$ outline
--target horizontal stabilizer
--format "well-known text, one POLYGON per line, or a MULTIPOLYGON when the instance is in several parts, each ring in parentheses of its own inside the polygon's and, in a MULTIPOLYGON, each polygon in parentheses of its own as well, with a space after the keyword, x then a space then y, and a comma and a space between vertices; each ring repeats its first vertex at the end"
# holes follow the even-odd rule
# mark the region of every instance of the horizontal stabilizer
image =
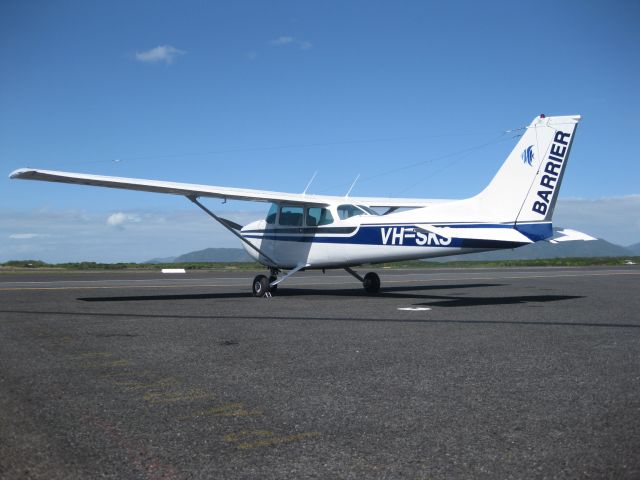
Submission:
POLYGON ((559 230, 548 242, 556 244, 555 243, 571 241, 593 241, 598 239, 587 234, 582 232, 570 229, 559 230))

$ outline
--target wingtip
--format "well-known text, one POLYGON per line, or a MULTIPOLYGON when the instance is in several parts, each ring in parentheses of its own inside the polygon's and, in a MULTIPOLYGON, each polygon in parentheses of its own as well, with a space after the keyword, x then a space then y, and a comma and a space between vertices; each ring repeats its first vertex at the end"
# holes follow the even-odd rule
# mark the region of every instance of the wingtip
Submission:
POLYGON ((21 177, 31 169, 29 169, 25 168, 21 168, 15 170, 9 174, 9 178, 12 179, 16 179, 23 178, 21 177))

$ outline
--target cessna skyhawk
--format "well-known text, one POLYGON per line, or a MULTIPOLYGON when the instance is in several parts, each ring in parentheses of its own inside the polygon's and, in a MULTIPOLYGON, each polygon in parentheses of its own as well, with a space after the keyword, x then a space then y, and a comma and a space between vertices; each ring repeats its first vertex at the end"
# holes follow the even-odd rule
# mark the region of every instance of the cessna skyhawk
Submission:
POLYGON ((510 249, 553 238, 552 216, 580 116, 547 116, 541 115, 533 120, 488 186, 476 196, 461 200, 343 197, 244 189, 24 168, 11 173, 9 178, 78 184, 143 191, 185 196, 235 235, 251 257, 269 269, 269 275, 257 275, 253 281, 252 290, 255 296, 270 296, 282 281, 299 271, 307 269, 344 269, 360 281, 367 293, 377 293, 380 288, 380 277, 372 271, 361 277, 353 268, 361 265, 427 258, 500 249, 510 249), (203 197, 210 197, 272 203, 266 218, 241 226, 212 212, 198 200, 203 197), (382 215, 373 209, 386 209, 382 215), (289 272, 279 278, 283 270, 289 272))

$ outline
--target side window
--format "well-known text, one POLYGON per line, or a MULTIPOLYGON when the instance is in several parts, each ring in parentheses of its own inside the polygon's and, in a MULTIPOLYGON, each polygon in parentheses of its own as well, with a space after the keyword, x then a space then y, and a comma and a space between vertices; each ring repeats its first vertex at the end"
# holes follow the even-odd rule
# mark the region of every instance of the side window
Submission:
POLYGON ((325 225, 333 223, 333 218, 330 211, 328 209, 319 207, 311 207, 307 209, 306 224, 308 226, 318 226, 325 225))
POLYGON ((369 207, 368 207, 364 205, 358 205, 358 208, 364 211, 368 214, 374 216, 379 216, 379 213, 369 207))
POLYGON ((303 226, 303 213, 304 209, 300 206, 282 206, 280 209, 280 215, 279 224, 285 226, 303 226))
POLYGON ((276 220, 277 213, 278 207, 276 204, 272 204, 266 217, 266 223, 269 224, 275 224, 276 220))
POLYGON ((365 212, 359 209, 354 205, 346 204, 344 205, 340 205, 337 210, 339 216, 341 220, 347 219, 354 216, 361 215, 365 212))

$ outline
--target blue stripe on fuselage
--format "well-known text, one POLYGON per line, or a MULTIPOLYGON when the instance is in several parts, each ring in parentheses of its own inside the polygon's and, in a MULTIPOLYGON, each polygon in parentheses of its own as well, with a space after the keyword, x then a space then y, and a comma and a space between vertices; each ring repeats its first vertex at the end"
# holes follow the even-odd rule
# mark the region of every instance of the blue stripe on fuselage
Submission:
MULTIPOLYGON (((449 238, 431 233, 416 231, 415 225, 407 224, 382 224, 378 225, 361 225, 354 234, 342 236, 331 236, 318 232, 311 234, 302 232, 298 234, 292 234, 289 228, 286 233, 278 233, 278 229, 270 229, 261 234, 255 231, 244 237, 250 239, 258 239, 278 241, 325 243, 336 244, 403 246, 419 247, 423 246, 434 247, 475 248, 489 249, 494 248, 514 248, 526 244, 522 242, 516 242, 485 239, 471 239, 449 238)), ((551 224, 523 224, 515 228, 533 241, 549 238, 548 232, 552 231, 551 224)), ((513 224, 433 224, 439 227, 466 228, 513 228, 513 224)))

